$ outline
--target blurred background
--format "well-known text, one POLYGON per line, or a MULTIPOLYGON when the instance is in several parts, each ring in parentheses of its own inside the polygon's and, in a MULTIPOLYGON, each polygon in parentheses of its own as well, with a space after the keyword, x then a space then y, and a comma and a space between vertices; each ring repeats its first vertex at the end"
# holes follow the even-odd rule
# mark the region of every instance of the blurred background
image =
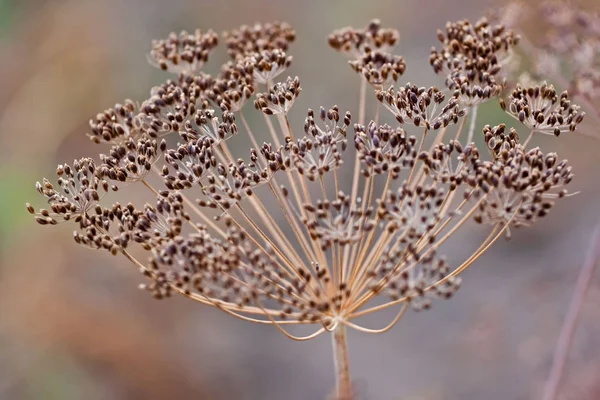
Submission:
MULTIPOLYGON (((142 277, 124 261, 74 244, 68 225, 41 229, 25 211, 25 201, 42 206, 33 185, 45 175, 52 179, 56 164, 107 150, 86 138, 88 118, 126 98, 143 100, 151 88, 168 77, 146 64, 151 39, 184 29, 211 28, 219 32, 244 24, 281 20, 291 22, 298 35, 289 52, 295 57, 289 74, 301 77, 303 89, 291 121, 301 127, 305 109, 337 104, 356 113, 359 81, 343 56, 328 49, 326 38, 331 31, 348 25, 362 27, 375 16, 402 33, 396 52, 406 57, 408 68, 403 80, 422 85, 440 84, 428 65, 429 47, 437 45, 436 32, 447 20, 476 19, 497 2, 475 0, 287 1, 279 0, 227 1, 207 0, 0 0, 0 399, 146 399, 198 399, 315 400, 327 398, 334 386, 330 339, 325 335, 303 344, 289 341, 272 327, 244 323, 214 309, 178 297, 160 303, 136 288, 142 277)), ((538 399, 552 361, 552 354, 579 269, 600 215, 600 142, 587 136, 566 134, 559 139, 538 136, 535 143, 571 161, 577 177, 572 186, 582 194, 559 203, 551 215, 531 229, 515 231, 511 241, 500 241, 463 275, 463 287, 452 301, 436 303, 429 313, 408 313, 392 331, 380 336, 349 332, 351 370, 362 399, 440 400, 445 399, 538 399)), ((586 299, 561 388, 560 399, 600 399, 600 281, 597 272, 586 299)), ((481 108, 479 124, 507 121, 494 101, 481 108)), ((206 69, 214 73, 227 56, 221 45, 206 69)), ((149 199, 130 190, 131 201, 141 204, 149 199)), ((466 241, 485 233, 475 230, 459 238, 466 241)))

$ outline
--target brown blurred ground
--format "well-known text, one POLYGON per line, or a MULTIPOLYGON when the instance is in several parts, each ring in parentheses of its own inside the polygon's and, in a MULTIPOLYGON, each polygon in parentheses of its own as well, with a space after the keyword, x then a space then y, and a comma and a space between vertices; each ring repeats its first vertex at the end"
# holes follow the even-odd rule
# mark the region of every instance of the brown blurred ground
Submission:
MULTIPOLYGON (((333 371, 328 338, 323 337, 307 343, 291 343, 272 328, 239 322, 222 313, 178 298, 159 303, 135 288, 141 277, 122 261, 77 247, 70 237, 69 226, 41 230, 26 214, 23 203, 36 199, 33 182, 51 174, 56 164, 102 151, 84 136, 89 117, 126 97, 142 99, 151 87, 166 77, 145 64, 150 39, 165 36, 169 31, 202 27, 220 31, 256 21, 287 20, 295 27, 299 38, 292 48, 294 63, 290 74, 300 75, 304 86, 291 122, 301 124, 303 109, 338 103, 341 109, 356 110, 358 80, 341 56, 327 49, 326 34, 345 25, 361 26, 375 16, 402 32, 398 51, 408 60, 408 75, 403 79, 424 85, 439 83, 427 65, 428 48, 436 43, 435 30, 449 20, 479 17, 491 3, 476 1, 270 1, 162 0, 46 1, 0 0, 0 295, 0 399, 275 399, 322 400, 332 388, 333 371)), ((577 177, 575 184, 582 194, 559 205, 551 216, 533 229, 518 231, 511 242, 498 244, 464 275, 464 286, 453 301, 437 303, 431 312, 407 315, 391 332, 379 337, 350 333, 352 372, 367 399, 537 399, 551 363, 552 352, 592 227, 600 218, 599 141, 566 135, 560 139, 538 138, 538 143, 572 161, 577 177)), ((578 400, 600 398, 600 284, 596 273, 580 323, 560 398, 578 400)), ((500 121, 496 105, 486 106, 482 112, 493 124, 500 121)), ((225 56, 221 49, 210 66, 214 72, 225 56)), ((148 200, 133 192, 127 192, 135 202, 148 200)), ((459 240, 471 240, 481 232, 475 231, 459 240)))

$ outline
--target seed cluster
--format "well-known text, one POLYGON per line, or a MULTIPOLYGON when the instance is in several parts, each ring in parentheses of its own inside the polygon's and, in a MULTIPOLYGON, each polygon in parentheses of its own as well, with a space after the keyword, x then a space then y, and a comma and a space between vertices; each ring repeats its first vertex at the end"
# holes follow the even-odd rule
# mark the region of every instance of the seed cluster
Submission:
MULTIPOLYGON (((566 187, 571 181, 573 177, 571 169, 566 160, 559 161, 556 153, 544 153, 538 148, 527 151, 519 144, 515 144, 513 148, 501 152, 501 156, 492 162, 484 162, 477 166, 477 173, 481 178, 480 190, 487 193, 479 205, 479 209, 475 216, 475 221, 480 223, 495 224, 499 222, 508 223, 513 227, 529 226, 539 218, 546 216, 554 204, 555 199, 562 198, 568 194, 566 187)), ((511 236, 510 227, 506 232, 507 237, 511 236)))
MULTIPOLYGON (((395 324, 409 304, 415 311, 430 308, 433 299, 449 299, 460 286, 460 274, 502 235, 510 236, 512 227, 528 226, 548 213, 557 198, 566 197, 572 168, 553 153, 543 153, 538 147, 527 151, 516 130, 486 125, 481 134, 491 155, 481 154, 473 141, 476 113, 471 113, 471 132, 464 141, 465 110, 498 95, 504 86, 503 67, 519 39, 513 32, 483 20, 473 25, 466 21, 451 23, 438 35, 444 48, 432 52, 431 62, 436 72, 445 74, 450 92, 411 84, 383 89, 399 80, 407 67, 403 58, 389 53, 400 37, 375 19, 363 29, 344 28, 328 37, 331 48, 351 55, 350 65, 361 75, 363 100, 370 83, 378 101, 397 119, 391 124, 365 118, 364 100, 356 120, 336 106, 307 111, 303 135, 295 136, 288 117, 302 88, 299 78, 282 78, 292 59, 288 52, 296 34, 286 22, 247 26, 223 34, 230 58, 214 77, 200 70, 218 41, 213 31, 175 34, 154 43, 150 57, 153 63, 177 76, 152 89, 149 98, 139 103, 129 100, 103 112, 90 122, 92 142, 112 145, 99 158, 98 166, 90 157, 57 167, 58 188, 45 179, 35 187, 50 205, 48 209, 27 208, 41 225, 75 221, 74 239, 80 245, 127 257, 148 280, 141 286, 158 299, 179 294, 248 321, 272 324, 292 339, 308 339, 343 324, 368 332, 384 332, 365 328, 353 323, 357 317, 398 305, 395 324), (448 239, 474 219, 491 232, 478 249, 459 265, 450 265, 443 256, 448 239), (156 200, 141 207, 116 203, 108 208, 101 203, 103 193, 131 184, 144 185, 156 200), (315 324, 316 332, 304 338, 295 337, 284 328, 288 324, 315 324), (242 134, 253 144, 237 158, 228 145, 242 134), (242 112, 252 102, 262 124, 253 129, 242 112), (148 252, 147 260, 135 258, 130 251, 135 245, 148 252), (436 130, 436 137, 430 141, 427 132, 436 130), (453 140, 444 136, 456 128, 453 140), (158 176, 161 187, 152 186, 158 176)), ((584 116, 565 94, 559 96, 550 85, 526 89, 517 87, 503 107, 532 130, 550 133, 574 130, 584 116)))
POLYGON ((407 122, 419 127, 424 127, 428 130, 437 130, 450 124, 456 124, 459 118, 465 115, 465 110, 460 108, 458 100, 458 95, 456 92, 446 100, 446 95, 437 88, 433 87, 427 88, 409 84, 399 88, 397 91, 391 86, 388 90, 376 92, 377 100, 381 102, 385 107, 393 113, 400 124, 407 122))
POLYGON ((400 37, 399 33, 396 29, 388 28, 382 28, 381 23, 378 19, 373 19, 365 28, 359 29, 348 27, 335 31, 329 35, 328 41, 330 46, 337 51, 343 52, 355 58, 359 58, 363 55, 372 51, 377 51, 386 52, 391 50, 397 43, 400 37))
POLYGON ((368 208, 363 211, 359 204, 351 204, 351 197, 340 190, 334 200, 317 200, 316 205, 306 204, 304 207, 307 213, 307 218, 305 221, 308 231, 312 239, 321 243, 321 249, 326 250, 335 244, 345 246, 358 241, 363 237, 364 233, 371 231, 374 227, 373 212, 372 208, 368 208))
POLYGON ((354 126, 355 134, 354 144, 358 154, 358 159, 365 165, 362 171, 364 176, 368 177, 372 174, 390 174, 391 179, 397 179, 404 170, 414 166, 417 155, 417 151, 416 147, 417 139, 414 135, 409 137, 401 127, 393 128, 386 124, 378 125, 372 120, 367 127, 357 124, 354 126))
POLYGON ((305 122, 304 129, 306 136, 295 141, 289 140, 286 147, 293 160, 296 170, 310 181, 314 181, 318 178, 322 178, 327 173, 340 167, 343 162, 342 157, 347 147, 346 131, 351 122, 351 114, 347 111, 342 121, 343 125, 337 125, 340 121, 339 107, 335 106, 326 111, 322 106, 318 115, 324 125, 323 129, 316 123, 313 110, 309 110, 305 122))
POLYGON ((257 94, 254 104, 256 109, 259 110, 268 115, 287 114, 297 97, 298 97, 301 90, 299 79, 298 77, 292 78, 288 77, 286 81, 276 83, 268 92, 257 94))
POLYGON ((170 190, 181 190, 191 188, 196 184, 201 186, 202 181, 212 170, 217 165, 217 161, 213 151, 214 144, 213 139, 204 137, 194 140, 190 140, 174 149, 170 149, 166 150, 164 157, 166 164, 162 170, 162 175, 166 187, 170 190))
POLYGON ((117 104, 112 108, 107 109, 103 113, 99 113, 96 118, 89 121, 91 131, 88 135, 94 143, 118 143, 131 137, 134 138, 138 136, 141 127, 139 118, 136 118, 137 114, 137 106, 133 101, 128 99, 122 104, 117 104))
POLYGON ((50 181, 44 178, 42 183, 36 182, 36 191, 47 199, 50 209, 40 209, 37 213, 32 206, 27 203, 27 208, 30 213, 36 215, 36 221, 42 225, 55 225, 59 220, 67 221, 71 220, 81 224, 87 217, 87 213, 95 207, 100 200, 102 191, 108 191, 108 183, 98 177, 96 173, 97 169, 95 162, 90 158, 82 158, 73 162, 72 166, 66 164, 58 165, 56 172, 57 177, 58 191, 50 181))
POLYGON ((251 26, 244 25, 239 28, 224 33, 224 38, 229 55, 235 59, 249 55, 259 54, 265 50, 271 50, 278 49, 286 51, 289 45, 294 41, 296 36, 295 32, 290 25, 284 22, 274 22, 262 25, 258 24, 251 26))
POLYGON ((288 56, 282 49, 274 49, 272 50, 266 50, 247 57, 243 62, 247 73, 252 75, 255 82, 259 84, 266 84, 273 81, 278 76, 291 66, 292 56, 288 56))
POLYGON ((133 183, 142 180, 151 170, 153 165, 158 159, 160 153, 165 151, 167 146, 164 138, 159 144, 156 139, 140 138, 137 142, 132 139, 122 144, 113 146, 108 155, 101 154, 100 159, 102 163, 97 170, 97 175, 109 181, 133 183))
POLYGON ((204 88, 212 84, 212 78, 204 75, 201 75, 193 79, 187 79, 182 75, 179 82, 169 80, 166 83, 153 88, 149 99, 143 102, 141 108, 144 124, 143 132, 147 135, 153 138, 165 136, 173 132, 178 132, 186 121, 194 115, 197 109, 205 108, 204 100, 202 95, 204 88))
POLYGON ((575 131, 576 128, 583 120, 585 113, 581 111, 579 106, 575 105, 570 102, 568 92, 564 91, 559 96, 553 86, 544 84, 545 85, 526 88, 517 85, 516 89, 511 93, 508 105, 501 99, 501 107, 527 127, 538 132, 559 136, 562 132, 575 131))
POLYGON ((218 35, 211 30, 203 32, 198 29, 193 34, 183 31, 179 34, 171 33, 166 40, 157 40, 152 42, 152 49, 150 53, 150 59, 154 65, 163 70, 178 73, 182 72, 193 73, 200 71, 208 59, 209 54, 218 45, 218 35))
POLYGON ((183 129, 179 132, 181 137, 187 142, 207 138, 211 139, 211 145, 218 145, 223 141, 228 139, 239 132, 235 120, 235 115, 231 112, 227 110, 223 111, 220 118, 213 109, 206 109, 204 110, 198 110, 192 120, 187 120, 184 125, 183 129))
POLYGON ((502 74, 502 68, 508 61, 512 55, 512 48, 519 43, 519 36, 501 25, 494 26, 485 18, 473 24, 466 20, 446 24, 445 31, 438 31, 438 39, 443 44, 440 50, 433 48, 430 55, 430 63, 435 73, 443 75, 446 80, 446 85, 449 89, 460 91, 459 99, 462 105, 473 106, 485 102, 499 95, 505 84, 505 79, 502 74))
POLYGON ((358 73, 362 75, 374 88, 380 88, 392 81, 397 82, 404 72, 406 68, 406 63, 402 57, 383 52, 374 51, 365 54, 357 60, 349 62, 352 68, 358 73))
POLYGON ((473 173, 480 157, 478 149, 472 143, 464 147, 458 140, 452 140, 447 144, 440 143, 429 152, 423 152, 419 155, 419 159, 426 165, 425 173, 431 177, 434 181, 449 185, 448 189, 452 191, 464 184, 473 187, 477 179, 473 173))

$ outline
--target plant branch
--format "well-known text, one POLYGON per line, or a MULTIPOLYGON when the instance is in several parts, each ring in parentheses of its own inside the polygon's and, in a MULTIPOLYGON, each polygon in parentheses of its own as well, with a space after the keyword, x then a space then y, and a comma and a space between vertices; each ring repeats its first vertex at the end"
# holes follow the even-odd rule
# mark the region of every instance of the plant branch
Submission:
POLYGON ((478 110, 478 105, 474 105, 471 109, 471 113, 470 124, 468 133, 467 138, 466 145, 470 144, 472 142, 476 125, 477 116, 478 110))
POLYGON ((336 385, 337 395, 336 400, 353 400, 349 367, 348 351, 346 335, 346 326, 341 322, 335 329, 332 336, 336 379, 337 384, 336 385))

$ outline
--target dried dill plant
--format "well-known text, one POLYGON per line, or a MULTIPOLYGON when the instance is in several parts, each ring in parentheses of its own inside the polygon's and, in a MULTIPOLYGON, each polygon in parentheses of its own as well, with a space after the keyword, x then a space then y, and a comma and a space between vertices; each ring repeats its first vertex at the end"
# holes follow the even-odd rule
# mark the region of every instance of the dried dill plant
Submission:
MULTIPOLYGON (((460 275, 500 238, 547 215, 557 199, 565 197, 573 175, 567 162, 537 148, 527 149, 514 128, 486 125, 482 132, 475 132, 478 105, 497 100, 507 86, 506 66, 519 42, 519 35, 483 19, 474 24, 467 21, 449 23, 438 35, 440 47, 431 51, 430 64, 444 78, 445 88, 427 87, 398 83, 407 66, 403 58, 391 53, 400 38, 396 30, 383 28, 376 19, 362 29, 346 28, 330 34, 329 46, 347 55, 360 80, 358 119, 334 106, 308 110, 303 128, 293 129, 287 117, 301 91, 300 79, 283 76, 293 59, 287 54, 296 34, 286 23, 245 26, 222 35, 230 58, 215 78, 201 71, 219 40, 214 32, 179 33, 152 44, 150 63, 174 74, 173 78, 151 90, 149 98, 140 103, 128 99, 91 119, 91 141, 111 147, 98 160, 85 158, 57 167, 57 187, 46 179, 35 185, 50 207, 38 210, 28 204, 27 208, 43 226, 68 221, 74 222, 76 243, 126 257, 149 281, 140 286, 159 299, 178 294, 251 322, 271 325, 293 340, 308 340, 327 332, 333 339, 338 399, 353 399, 345 328, 371 333, 390 331, 409 307, 418 311, 430 308, 433 300, 450 298, 460 286, 460 275), (441 247, 471 219, 485 226, 487 235, 460 265, 449 265, 441 247), (145 186, 156 199, 155 204, 102 204, 104 194, 135 183, 145 186), (357 318, 391 308, 397 312, 385 327, 371 328, 360 325, 357 318), (237 135, 246 135, 253 145, 248 153, 234 156, 228 143, 237 135), (265 123, 252 129, 244 116, 250 101, 265 123), (373 120, 366 120, 366 99, 376 101, 378 111, 373 120), (379 123, 379 109, 391 111, 396 123, 379 123), (296 324, 315 328, 303 337, 291 333, 296 324), (483 152, 474 145, 475 134, 487 145, 483 152), (171 148, 166 137, 179 135, 179 143, 171 148), (163 181, 159 187, 150 183, 150 175, 163 181)), ((575 130, 585 115, 564 93, 559 95, 550 85, 517 89, 500 104, 530 130, 555 134, 575 130)))

